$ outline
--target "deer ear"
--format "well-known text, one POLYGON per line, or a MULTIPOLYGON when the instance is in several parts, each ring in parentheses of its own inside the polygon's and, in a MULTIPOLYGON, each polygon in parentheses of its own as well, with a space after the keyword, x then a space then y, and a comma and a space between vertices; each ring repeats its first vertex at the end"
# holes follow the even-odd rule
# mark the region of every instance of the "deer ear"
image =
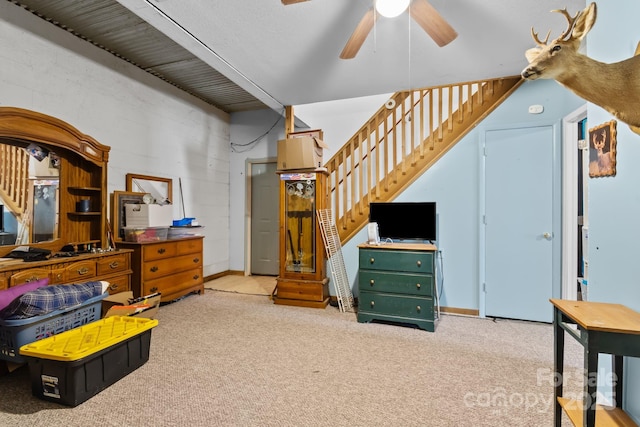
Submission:
POLYGON ((592 3, 580 13, 577 19, 573 29, 571 38, 580 40, 586 36, 586 35, 591 29, 595 23, 596 19, 597 12, 596 3, 592 3))
POLYGON ((529 48, 525 53, 525 56, 527 59, 529 63, 533 62, 538 56, 542 50, 541 48, 537 47, 533 48, 529 48))

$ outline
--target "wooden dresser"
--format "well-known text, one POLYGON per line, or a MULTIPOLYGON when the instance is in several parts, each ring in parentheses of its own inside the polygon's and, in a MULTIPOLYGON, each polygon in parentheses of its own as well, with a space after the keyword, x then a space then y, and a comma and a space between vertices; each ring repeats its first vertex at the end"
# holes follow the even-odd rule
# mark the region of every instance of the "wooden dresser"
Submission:
POLYGON ((116 242, 118 248, 133 249, 132 262, 133 273, 132 278, 132 289, 135 297, 142 296, 157 292, 162 293, 161 301, 165 302, 174 300, 192 292, 204 293, 203 270, 203 236, 189 237, 149 242, 116 242))
POLYGON ((435 259, 436 247, 430 244, 398 243, 387 243, 389 244, 373 245, 365 244, 359 245, 359 285, 358 322, 366 322, 377 320, 399 323, 413 324, 424 330, 434 332, 436 315, 435 296, 435 259))
POLYGON ((69 257, 55 257, 45 261, 27 262, 16 260, 0 261, 0 290, 6 288, 39 279, 48 278, 51 284, 69 284, 82 283, 90 281, 104 280, 110 283, 109 292, 112 294, 130 290, 131 282, 131 250, 115 250, 102 253, 90 253, 69 257))

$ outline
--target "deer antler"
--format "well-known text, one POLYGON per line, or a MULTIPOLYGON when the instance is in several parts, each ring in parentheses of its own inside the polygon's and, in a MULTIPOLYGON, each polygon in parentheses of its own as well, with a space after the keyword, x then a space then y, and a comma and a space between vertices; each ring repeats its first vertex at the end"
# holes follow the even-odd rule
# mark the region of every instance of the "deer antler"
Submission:
MULTIPOLYGON (((564 9, 557 9, 550 11, 560 13, 564 15, 568 22, 568 28, 555 40, 562 40, 566 38, 570 34, 577 19, 581 12, 582 11, 578 11, 574 17, 571 17, 566 8, 564 9)), ((532 26, 531 31, 532 37, 536 43, 538 45, 542 47, 546 46, 550 37, 551 29, 548 33, 544 41, 539 41, 538 34, 532 26)))
POLYGON ((536 32, 535 31, 533 27, 531 29, 531 33, 532 37, 536 43, 538 45, 542 47, 546 46, 547 43, 551 32, 551 30, 549 30, 544 41, 540 41, 538 37, 538 33, 536 32))
POLYGON ((576 12, 576 16, 572 17, 571 16, 565 7, 564 9, 556 9, 551 11, 554 12, 560 13, 565 16, 568 22, 568 26, 567 28, 557 40, 562 40, 570 34, 579 15, 580 15, 581 11, 576 12))

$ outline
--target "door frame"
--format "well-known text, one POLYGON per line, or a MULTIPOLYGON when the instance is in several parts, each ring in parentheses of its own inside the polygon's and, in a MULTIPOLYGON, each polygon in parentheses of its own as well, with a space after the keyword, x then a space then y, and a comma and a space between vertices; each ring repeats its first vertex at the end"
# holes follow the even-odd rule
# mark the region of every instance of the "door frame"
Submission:
POLYGON ((252 167, 254 164, 277 163, 277 157, 266 157, 268 158, 254 159, 245 159, 245 186, 246 190, 245 199, 245 222, 244 226, 245 230, 245 236, 244 273, 245 276, 251 276, 251 253, 252 243, 251 222, 252 202, 251 204, 252 196, 252 167))
MULTIPOLYGON (((479 264, 478 269, 478 299, 479 317, 484 318, 486 317, 486 234, 485 220, 486 210, 486 164, 484 152, 486 148, 486 133, 494 131, 546 127, 552 128, 552 143, 554 152, 558 154, 558 144, 562 143, 562 128, 558 122, 535 121, 524 123, 514 123, 507 125, 480 127, 479 131, 478 174, 478 192, 479 196, 478 205, 478 228, 479 232, 478 243, 479 264)), ((563 231, 562 194, 553 194, 552 199, 552 234, 556 236, 563 231)), ((554 189, 558 188, 558 193, 563 191, 562 187, 563 171, 562 159, 557 159, 556 154, 554 154, 552 168, 554 175, 554 189)), ((564 260, 563 258, 558 266, 554 259, 552 263, 552 277, 559 277, 564 260)), ((562 280, 553 280, 552 287, 552 298, 557 296, 559 285, 561 288, 562 280)), ((554 237, 552 255, 556 253, 562 253, 562 247, 554 237)))
MULTIPOLYGON (((578 123, 587 117, 587 103, 569 114, 562 119, 563 170, 562 175, 562 190, 563 194, 562 203, 562 299, 577 300, 577 267, 576 262, 578 254, 578 237, 577 226, 578 200, 577 195, 578 185, 582 185, 578 181, 578 123)), ((584 217, 586 218, 586 208, 584 217)))

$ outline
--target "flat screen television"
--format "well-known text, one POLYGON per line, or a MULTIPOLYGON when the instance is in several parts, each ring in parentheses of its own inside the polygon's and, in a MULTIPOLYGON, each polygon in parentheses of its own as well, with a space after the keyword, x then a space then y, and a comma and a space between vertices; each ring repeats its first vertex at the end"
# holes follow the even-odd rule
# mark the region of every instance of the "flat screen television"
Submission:
POLYGON ((436 202, 374 202, 370 204, 369 222, 374 222, 378 224, 378 228, 380 240, 390 239, 394 241, 399 240, 436 241, 436 202))

